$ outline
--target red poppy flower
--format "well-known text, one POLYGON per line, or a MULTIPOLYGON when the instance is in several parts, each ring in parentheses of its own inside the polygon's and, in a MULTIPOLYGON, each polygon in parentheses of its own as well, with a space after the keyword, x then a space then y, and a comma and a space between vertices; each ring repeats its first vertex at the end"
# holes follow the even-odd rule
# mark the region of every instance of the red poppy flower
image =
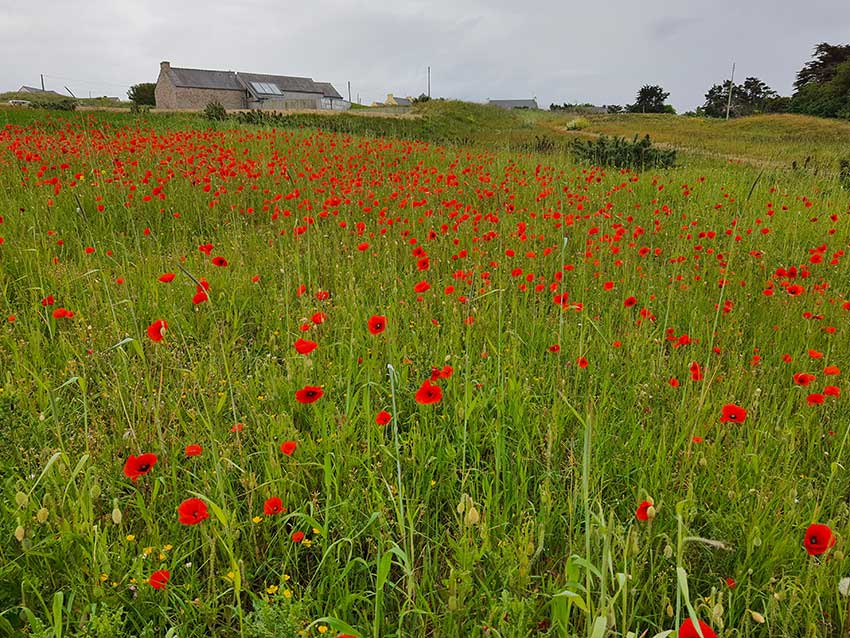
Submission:
POLYGON ((166 332, 168 326, 166 321, 162 319, 158 319, 151 324, 147 329, 148 338, 155 342, 161 342, 166 332))
POLYGON ((577 364, 579 368, 584 369, 588 367, 588 360, 584 357, 582 356, 577 359, 577 364))
POLYGON ((830 385, 824 387, 823 394, 826 396, 840 397, 840 388, 836 386, 830 385))
POLYGON ((424 293, 430 289, 430 284, 426 281, 423 280, 414 285, 414 292, 419 293, 424 293))
POLYGON ((133 481, 135 482, 139 476, 149 473, 158 460, 157 456, 152 453, 144 453, 137 457, 130 455, 127 459, 124 466, 124 474, 133 481))
POLYGON ((164 283, 169 283, 173 281, 175 277, 175 273, 167 272, 169 273, 165 273, 158 278, 158 281, 164 283))
POLYGON ((306 355, 315 350, 317 346, 316 342, 299 338, 299 339, 295 341, 293 345, 296 350, 299 354, 306 355))
POLYGON ((554 344, 550 346, 549 345, 548 351, 552 353, 556 353, 560 351, 560 349, 561 349, 559 344, 554 344))
POLYGON ((286 508, 283 507, 281 497, 274 496, 266 500, 264 504, 264 513, 269 516, 279 514, 286 511, 286 508))
POLYGON ((188 457, 192 457, 201 455, 203 450, 201 445, 194 444, 190 444, 185 447, 185 455, 188 457))
POLYGON ((805 373, 796 373, 793 377, 794 383, 801 386, 807 386, 811 383, 816 380, 816 376, 811 374, 805 373))
POLYGON ((186 525, 195 525, 209 518, 209 514, 207 506, 205 502, 198 498, 190 498, 182 502, 178 507, 179 523, 186 525))
POLYGON ((217 256, 212 258, 212 264, 219 267, 224 267, 228 266, 228 262, 227 261, 224 257, 220 256, 217 256))
POLYGON ((327 320, 327 315, 323 312, 320 311, 315 313, 311 316, 311 320, 314 324, 319 325, 323 323, 327 320))
POLYGON ((305 536, 304 532, 298 531, 297 531, 292 534, 291 538, 292 542, 296 543, 300 543, 304 540, 305 536))
POLYGON ((806 529, 804 543, 804 547, 809 555, 821 555, 831 548, 835 543, 835 538, 831 530, 827 525, 819 524, 812 524, 806 529))
POLYGON ((48 295, 41 300, 41 305, 47 307, 45 306, 50 306, 54 305, 55 301, 53 295, 48 295))
POLYGON ((716 638, 717 634, 712 630, 710 626, 700 620, 698 621, 699 631, 698 632, 691 619, 687 618, 679 628, 677 634, 678 638, 716 638))
POLYGON ((321 387, 313 386, 306 386, 296 392, 295 395, 296 400, 305 404, 313 403, 323 396, 323 391, 321 387))
POLYGON ((655 506, 651 500, 643 500, 638 506, 635 513, 636 518, 640 521, 645 521, 649 520, 650 516, 649 509, 655 506))
POLYGON ((167 570, 160 570, 153 573, 149 578, 148 582, 153 589, 158 590, 164 590, 170 578, 170 572, 167 570))
POLYGON ((231 428, 230 431, 235 433, 242 432, 244 429, 244 424, 240 422, 236 422, 231 428))
POLYGON ((689 368, 691 375, 692 381, 699 381, 703 379, 703 374, 701 368, 697 362, 693 362, 689 368))
POLYGON ((837 366, 832 365, 825 367, 823 373, 828 376, 834 376, 840 374, 840 368, 837 366))
POLYGON ((820 359, 824 356, 822 352, 813 349, 809 349, 808 351, 808 355, 813 359, 820 359))
POLYGON ((385 411, 380 411, 376 416, 375 421, 377 425, 383 426, 388 424, 392 420, 392 416, 389 412, 385 411))
POLYGON ((74 318, 74 313, 63 307, 61 307, 53 311, 52 317, 57 319, 62 318, 74 318))
POLYGON ((365 242, 362 242, 358 244, 357 249, 360 251, 364 251, 368 250, 369 246, 369 244, 365 242))
POLYGON ((194 305, 198 305, 204 302, 208 301, 209 298, 207 294, 204 290, 200 290, 194 295, 192 300, 194 305))
POLYGON ((382 332, 386 329, 386 316, 378 316, 376 315, 369 318, 368 323, 368 329, 370 333, 374 335, 378 334, 382 332))
POLYGON ((425 405, 437 403, 441 401, 442 397, 442 391, 440 387, 431 384, 430 380, 425 380, 422 385, 417 391, 414 398, 417 403, 425 405))
POLYGON ((809 406, 823 405, 825 399, 824 395, 819 393, 812 393, 807 396, 807 402, 809 406))
POLYGON ((737 584, 734 578, 728 577, 725 582, 727 586, 731 589, 732 589, 736 588, 737 584))
POLYGON ((636 297, 632 296, 628 296, 624 301, 624 306, 627 307, 632 307, 636 305, 637 301, 636 297))
POLYGON ((210 255, 213 248, 213 244, 209 243, 211 244, 205 244, 198 246, 198 250, 208 256, 210 255))
POLYGON ((732 422, 735 423, 743 423, 746 419, 747 415, 747 411, 743 408, 734 404, 727 404, 723 406, 720 421, 722 423, 732 422))
POLYGON ((292 456, 292 455, 296 449, 297 445, 296 441, 289 440, 281 444, 280 448, 282 453, 288 456, 292 456))

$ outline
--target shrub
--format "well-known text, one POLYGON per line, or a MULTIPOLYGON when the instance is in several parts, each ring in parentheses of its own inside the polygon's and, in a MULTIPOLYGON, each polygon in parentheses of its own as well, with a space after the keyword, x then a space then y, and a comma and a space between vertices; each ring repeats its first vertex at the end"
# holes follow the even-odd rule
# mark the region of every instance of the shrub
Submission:
POLYGON ((67 99, 59 99, 59 100, 39 102, 32 102, 29 106, 32 108, 48 110, 75 111, 77 107, 77 103, 75 100, 67 99))
POLYGON ((129 99, 135 104, 140 105, 155 106, 155 93, 156 83, 141 83, 131 86, 127 93, 129 99))
POLYGON ((203 112, 203 117, 208 120, 215 121, 221 121, 227 119, 227 112, 223 105, 218 100, 207 104, 203 112))
POLYGON ((637 135, 630 141, 622 137, 608 137, 603 135, 595 140, 574 140, 570 142, 570 149, 576 158, 582 161, 596 165, 643 170, 647 168, 667 168, 675 165, 676 155, 676 150, 659 149, 652 146, 649 134, 639 140, 637 135))
POLYGON ((590 125, 590 121, 583 117, 578 117, 569 121, 565 124, 564 129, 570 131, 580 130, 590 125))
POLYGON ((130 113, 138 115, 145 115, 149 113, 151 108, 149 105, 133 102, 130 107, 130 113))

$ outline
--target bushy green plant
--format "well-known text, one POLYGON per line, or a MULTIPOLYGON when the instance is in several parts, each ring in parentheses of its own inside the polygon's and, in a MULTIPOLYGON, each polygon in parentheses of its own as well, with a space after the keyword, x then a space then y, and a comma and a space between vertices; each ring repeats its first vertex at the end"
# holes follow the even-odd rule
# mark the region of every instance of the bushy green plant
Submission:
POLYGON ((564 125, 564 129, 570 131, 580 130, 585 128, 589 126, 591 122, 586 118, 582 117, 578 117, 569 121, 564 125))
POLYGON ((203 112, 203 117, 208 120, 213 121, 224 121, 227 117, 227 113, 225 108, 219 101, 214 101, 207 104, 203 112))
POLYGON ((647 168, 668 168, 676 164, 676 151, 672 149, 660 149, 652 145, 649 134, 639 140, 637 135, 630 141, 622 137, 610 137, 603 135, 594 140, 574 140, 570 142, 570 149, 577 159, 594 165, 643 170, 647 168))
POLYGON ((276 601, 270 602, 261 600, 256 603, 254 610, 247 615, 245 621, 245 638, 297 638, 304 625, 304 613, 302 604, 298 601, 282 598, 276 601))
POLYGON ((36 109, 67 111, 75 111, 77 107, 77 103, 76 100, 68 99, 58 99, 58 100, 38 102, 31 102, 29 106, 36 109))

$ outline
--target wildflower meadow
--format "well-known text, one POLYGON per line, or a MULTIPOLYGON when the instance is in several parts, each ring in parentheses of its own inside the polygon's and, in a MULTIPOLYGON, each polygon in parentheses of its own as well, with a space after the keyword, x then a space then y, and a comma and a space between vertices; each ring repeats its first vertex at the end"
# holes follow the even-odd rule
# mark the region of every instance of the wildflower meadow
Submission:
POLYGON ((465 144, 172 118, 43 113, 6 121, 0 131, 0 635, 120 637, 588 637, 837 636, 848 633, 848 375, 850 361, 850 197, 835 178, 708 157, 643 171, 581 165, 564 152, 532 153, 470 142, 465 144))

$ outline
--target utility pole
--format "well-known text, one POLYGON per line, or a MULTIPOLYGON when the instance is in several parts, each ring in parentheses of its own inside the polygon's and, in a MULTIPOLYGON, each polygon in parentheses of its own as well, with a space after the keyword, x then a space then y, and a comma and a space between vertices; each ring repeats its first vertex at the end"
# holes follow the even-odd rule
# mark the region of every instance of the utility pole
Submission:
POLYGON ((350 104, 351 102, 351 83, 349 80, 347 84, 348 88, 348 100, 350 104))
POLYGON ((40 75, 41 81, 41 88, 43 92, 45 89, 44 83, 44 79, 43 74, 40 75))
POLYGON ((427 95, 430 99, 431 95, 431 71, 430 64, 427 68, 427 95))
POLYGON ((724 118, 728 121, 730 114, 732 95, 734 84, 734 79, 735 63, 733 62, 727 101, 726 117, 724 118))

